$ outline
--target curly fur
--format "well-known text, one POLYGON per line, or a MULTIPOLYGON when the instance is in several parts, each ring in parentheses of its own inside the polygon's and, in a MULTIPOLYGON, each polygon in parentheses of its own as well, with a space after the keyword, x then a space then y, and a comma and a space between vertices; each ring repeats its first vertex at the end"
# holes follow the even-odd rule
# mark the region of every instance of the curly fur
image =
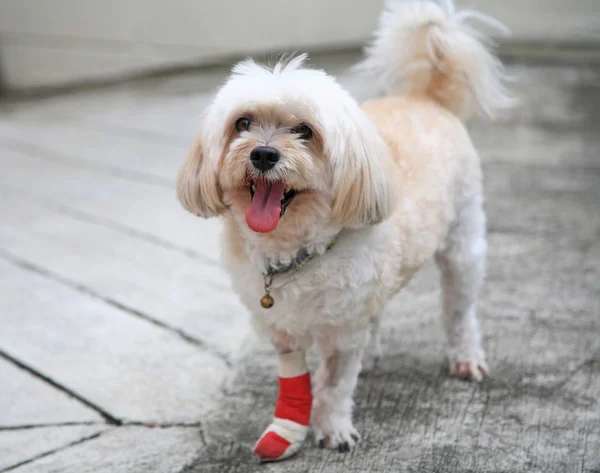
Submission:
POLYGON ((388 302, 424 263, 434 256, 441 270, 443 291, 443 324, 447 334, 450 373, 476 380, 487 370, 476 315, 477 296, 483 280, 486 244, 480 162, 461 119, 478 112, 488 115, 513 103, 502 83, 504 77, 500 62, 491 54, 482 34, 465 24, 470 19, 498 23, 476 12, 456 12, 451 1, 390 4, 360 69, 376 74, 386 94, 359 106, 331 75, 304 67, 305 56, 299 56, 270 69, 247 60, 237 65, 205 114, 198 140, 178 176, 178 198, 187 209, 204 217, 220 215, 224 220, 223 257, 232 277, 234 288, 252 315, 255 326, 270 338, 279 354, 304 349, 316 342, 324 359, 315 379, 313 422, 317 438, 334 447, 352 447, 359 437, 352 424, 352 396, 365 347, 378 348, 378 320, 388 302), (277 148, 282 159, 262 177, 282 181, 299 192, 273 231, 255 234, 243 219, 250 204, 249 181, 261 174, 250 165, 249 154, 257 145, 277 148), (289 262, 301 249, 324 254, 297 272, 275 276, 271 287, 275 305, 267 310, 258 303, 264 292, 263 274, 269 265, 289 262), (292 131, 301 123, 309 125, 315 134, 304 140, 292 131), (234 128, 238 117, 251 117, 250 129, 239 132, 234 128), (326 246, 337 234, 337 244, 325 253, 326 246), (375 340, 368 345, 372 326, 375 340))

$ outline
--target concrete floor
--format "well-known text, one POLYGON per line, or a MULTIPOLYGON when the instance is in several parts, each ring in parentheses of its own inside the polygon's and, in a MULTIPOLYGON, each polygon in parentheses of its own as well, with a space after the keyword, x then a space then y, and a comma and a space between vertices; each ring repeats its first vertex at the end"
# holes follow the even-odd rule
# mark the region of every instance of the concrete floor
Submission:
MULTIPOLYGON (((144 81, 44 100, 1 104, 0 114, 0 472, 125 473, 170 472, 476 472, 600 472, 600 138, 600 68, 590 67, 511 65, 522 106, 493 123, 476 122, 470 127, 484 163, 490 243, 488 274, 480 311, 491 376, 479 386, 447 378, 443 365, 437 275, 429 265, 390 306, 385 321, 384 356, 374 371, 360 378, 356 396, 356 425, 364 440, 349 454, 318 450, 310 441, 296 458, 280 464, 257 465, 250 447, 271 417, 276 391, 272 351, 250 332, 245 312, 236 299, 218 259, 218 221, 199 221, 180 209, 174 198, 174 174, 195 133, 199 113, 224 75, 222 69, 144 81)), ((342 72, 353 57, 317 57, 316 64, 329 69, 360 99, 371 94, 369 86, 342 72)))

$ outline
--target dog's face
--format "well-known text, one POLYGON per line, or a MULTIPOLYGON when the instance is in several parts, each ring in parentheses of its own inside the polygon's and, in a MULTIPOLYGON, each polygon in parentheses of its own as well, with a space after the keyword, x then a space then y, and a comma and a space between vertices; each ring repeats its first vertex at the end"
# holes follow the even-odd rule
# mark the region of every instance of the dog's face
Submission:
POLYGON ((297 217, 306 218, 321 213, 326 213, 330 195, 329 189, 331 178, 324 154, 320 125, 301 102, 274 103, 261 101, 253 104, 244 104, 233 113, 227 126, 229 134, 218 178, 223 194, 223 201, 237 214, 243 214, 247 227, 256 232, 267 233, 276 229, 288 210, 285 221, 288 224, 297 217))
POLYGON ((234 68, 232 75, 219 92, 205 114, 199 138, 178 175, 178 196, 184 207, 200 216, 207 217, 217 215, 229 209, 239 223, 258 233, 307 232, 316 225, 359 226, 380 222, 389 213, 391 196, 386 169, 387 151, 373 124, 356 103, 331 77, 320 71, 301 68, 304 55, 270 70, 247 60, 234 68))

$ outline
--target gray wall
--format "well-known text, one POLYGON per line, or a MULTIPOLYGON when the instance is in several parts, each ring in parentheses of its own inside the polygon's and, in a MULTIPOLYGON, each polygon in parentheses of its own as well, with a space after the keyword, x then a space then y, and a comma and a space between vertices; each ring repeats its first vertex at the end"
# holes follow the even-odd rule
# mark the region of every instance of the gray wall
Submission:
MULTIPOLYGON (((373 30, 382 4, 382 0, 217 0, 1 0, 0 5, 0 57, 5 85, 11 88, 28 88, 126 75, 144 70, 214 61, 218 58, 285 49, 323 49, 361 44, 373 30)), ((458 3, 491 13, 509 25, 517 41, 539 41, 600 42, 600 0, 473 0, 458 3)))

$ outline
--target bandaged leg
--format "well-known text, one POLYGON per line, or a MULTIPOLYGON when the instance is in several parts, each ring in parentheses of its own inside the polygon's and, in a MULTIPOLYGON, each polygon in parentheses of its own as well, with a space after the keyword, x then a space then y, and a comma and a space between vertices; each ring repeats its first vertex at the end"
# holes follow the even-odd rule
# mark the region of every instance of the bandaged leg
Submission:
POLYGON ((306 436, 310 419, 312 402, 310 375, 306 364, 304 351, 296 351, 285 354, 278 354, 278 366, 279 390, 274 419, 259 439, 254 448, 255 453, 264 461, 277 461, 290 457, 299 451, 306 436))

